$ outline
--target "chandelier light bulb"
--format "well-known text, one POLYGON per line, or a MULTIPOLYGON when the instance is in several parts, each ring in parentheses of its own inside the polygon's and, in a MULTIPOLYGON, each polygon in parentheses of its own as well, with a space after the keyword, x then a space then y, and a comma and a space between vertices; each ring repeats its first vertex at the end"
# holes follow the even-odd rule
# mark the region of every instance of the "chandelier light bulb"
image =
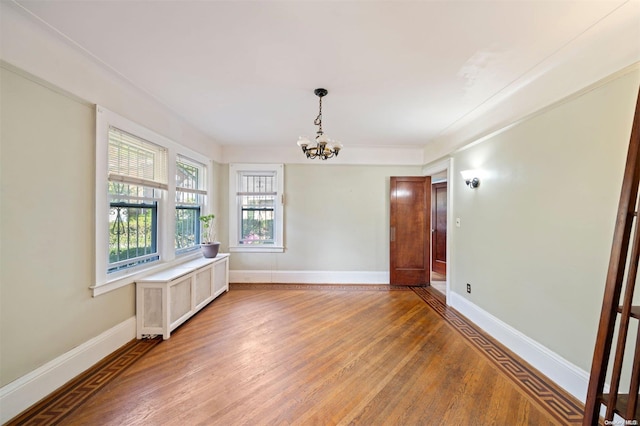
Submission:
POLYGON ((297 145, 301 147, 306 146, 308 146, 310 143, 309 139, 306 137, 300 136, 298 140, 297 145))

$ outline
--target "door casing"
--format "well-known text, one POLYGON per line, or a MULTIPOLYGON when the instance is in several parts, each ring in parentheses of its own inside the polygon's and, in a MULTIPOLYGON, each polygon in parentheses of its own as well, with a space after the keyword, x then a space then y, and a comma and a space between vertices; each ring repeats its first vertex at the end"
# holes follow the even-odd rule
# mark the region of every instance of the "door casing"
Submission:
POLYGON ((432 263, 431 270, 440 274, 446 275, 447 229, 447 182, 440 182, 432 185, 432 214, 431 218, 432 222, 432 263))

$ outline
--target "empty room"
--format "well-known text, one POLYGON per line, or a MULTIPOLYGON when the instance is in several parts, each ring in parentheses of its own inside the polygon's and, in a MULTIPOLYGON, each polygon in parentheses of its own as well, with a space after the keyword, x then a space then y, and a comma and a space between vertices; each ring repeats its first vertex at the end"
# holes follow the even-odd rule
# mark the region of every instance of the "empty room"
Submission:
POLYGON ((270 1, 0 0, 0 423, 84 425, 448 425, 637 424, 640 378, 640 296, 635 296, 640 239, 636 224, 640 170, 640 0, 372 1, 270 1))

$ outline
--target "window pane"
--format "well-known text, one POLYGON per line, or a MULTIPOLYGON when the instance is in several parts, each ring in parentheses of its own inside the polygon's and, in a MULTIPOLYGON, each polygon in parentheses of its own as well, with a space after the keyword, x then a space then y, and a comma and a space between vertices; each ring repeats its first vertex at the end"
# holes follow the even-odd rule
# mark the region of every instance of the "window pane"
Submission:
POLYGON ((111 272, 159 259, 157 252, 157 202, 111 202, 109 216, 109 268, 107 272, 111 272))
POLYGON ((229 251, 236 252, 284 252, 283 216, 284 190, 284 164, 240 164, 229 164, 229 251))
POLYGON ((200 205, 198 206, 204 205, 205 200, 205 196, 201 194, 180 191, 179 188, 176 192, 176 204, 179 205, 200 205))
POLYGON ((200 184, 201 178, 200 176, 202 167, 191 163, 184 159, 180 158, 176 163, 176 187, 188 189, 201 189, 200 184))
POLYGON ((206 196, 204 193, 205 169, 205 165, 181 156, 178 156, 176 163, 176 202, 175 225, 175 245, 176 253, 183 253, 197 248, 201 241, 200 228, 200 216, 205 204, 206 196))
POLYGON ((200 206, 182 206, 178 205, 176 208, 176 215, 175 220, 176 224, 175 239, 175 244, 176 252, 181 253, 197 247, 200 243, 200 206))
POLYGON ((246 195, 241 197, 241 227, 240 244, 273 244, 275 241, 274 222, 275 196, 271 195, 246 195))
POLYGON ((249 175, 246 174, 242 175, 240 192, 245 193, 276 193, 275 182, 275 175, 271 174, 265 175, 249 175))
POLYGON ((126 202, 135 199, 142 199, 152 201, 160 197, 160 190, 145 186, 119 182, 109 182, 109 186, 108 190, 111 202, 126 202))

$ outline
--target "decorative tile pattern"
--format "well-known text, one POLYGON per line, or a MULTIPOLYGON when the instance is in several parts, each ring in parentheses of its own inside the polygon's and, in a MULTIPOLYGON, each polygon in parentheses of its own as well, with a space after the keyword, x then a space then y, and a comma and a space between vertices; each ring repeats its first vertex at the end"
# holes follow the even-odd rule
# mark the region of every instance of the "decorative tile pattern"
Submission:
POLYGON ((584 407, 580 402, 568 394, 539 372, 534 369, 493 339, 477 329, 475 325, 453 309, 446 306, 443 296, 428 287, 412 287, 413 291, 438 313, 448 323, 508 376, 535 401, 542 407, 546 409, 560 421, 564 424, 581 424, 584 412, 584 407))
POLYGON ((9 421, 6 425, 51 425, 59 423, 63 418, 83 404, 93 395, 118 376, 127 368, 140 359, 161 341, 161 338, 143 340, 133 340, 98 363, 94 366, 18 416, 9 421))

